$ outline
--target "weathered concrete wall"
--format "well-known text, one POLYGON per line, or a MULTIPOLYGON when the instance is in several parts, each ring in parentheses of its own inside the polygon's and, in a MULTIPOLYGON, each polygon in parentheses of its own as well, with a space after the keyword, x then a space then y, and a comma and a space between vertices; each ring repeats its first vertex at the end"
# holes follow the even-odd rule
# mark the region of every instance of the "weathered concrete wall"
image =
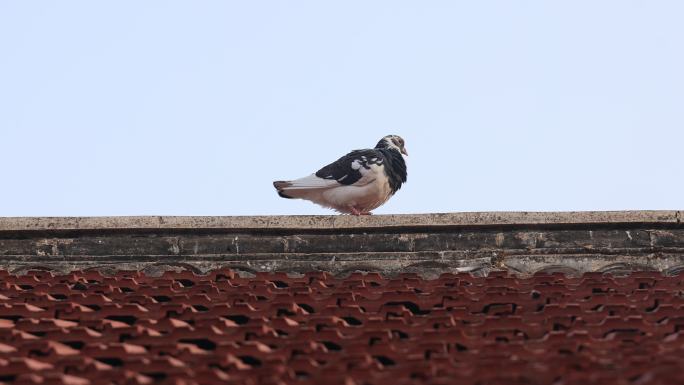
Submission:
POLYGON ((606 271, 619 274, 634 270, 658 270, 670 275, 684 269, 684 229, 679 211, 633 211, 627 212, 526 213, 469 213, 377 216, 181 217, 49 218, 0 218, 0 267, 17 272, 38 268, 60 271, 95 268, 106 272, 121 269, 133 269, 156 273, 169 269, 189 269, 200 272, 220 267, 230 267, 246 273, 261 271, 302 272, 320 269, 342 275, 354 271, 380 271, 385 273, 416 272, 430 277, 445 272, 468 271, 478 275, 502 269, 521 274, 529 274, 539 271, 557 271, 574 274, 590 271, 606 271))

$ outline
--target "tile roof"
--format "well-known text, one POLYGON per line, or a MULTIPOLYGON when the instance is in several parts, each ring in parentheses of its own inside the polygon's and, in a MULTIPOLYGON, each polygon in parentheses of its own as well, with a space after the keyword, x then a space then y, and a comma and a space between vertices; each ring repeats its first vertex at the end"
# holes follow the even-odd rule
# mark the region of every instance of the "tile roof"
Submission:
POLYGON ((575 278, 556 273, 519 278, 497 272, 481 278, 465 274, 446 274, 429 281, 411 273, 388 279, 378 274, 354 274, 340 279, 322 271, 294 277, 281 273, 258 273, 252 277, 240 277, 230 270, 216 270, 201 276, 188 271, 170 272, 156 277, 137 272, 120 272, 111 277, 92 270, 59 275, 40 270, 17 276, 0 270, 0 382, 8 384, 211 384, 454 384, 668 384, 684 382, 684 283, 681 276, 666 276, 653 272, 636 272, 624 278, 590 272, 575 278))

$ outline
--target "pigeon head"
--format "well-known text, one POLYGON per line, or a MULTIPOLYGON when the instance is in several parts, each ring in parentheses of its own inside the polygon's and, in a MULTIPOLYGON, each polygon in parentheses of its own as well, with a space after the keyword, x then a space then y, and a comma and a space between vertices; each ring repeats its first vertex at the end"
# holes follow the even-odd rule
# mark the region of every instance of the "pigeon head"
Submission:
POLYGON ((387 135, 380 140, 376 146, 376 148, 394 149, 407 156, 408 156, 407 150, 404 148, 405 144, 404 139, 397 135, 387 135))

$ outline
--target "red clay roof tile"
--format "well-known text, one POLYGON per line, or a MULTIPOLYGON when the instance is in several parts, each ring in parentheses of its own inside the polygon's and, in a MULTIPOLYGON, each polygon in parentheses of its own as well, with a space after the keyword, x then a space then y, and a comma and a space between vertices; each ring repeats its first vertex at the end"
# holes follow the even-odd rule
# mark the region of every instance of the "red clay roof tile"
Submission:
POLYGON ((0 271, 4 281, 0 290, 0 382, 12 384, 128 384, 160 383, 311 384, 319 383, 360 384, 437 384, 441 383, 520 384, 665 384, 684 379, 684 337, 683 276, 665 276, 651 272, 638 272, 625 278, 591 273, 577 278, 555 274, 538 274, 524 279, 497 273, 484 278, 462 274, 444 274, 434 280, 424 280, 412 273, 389 279, 376 274, 353 274, 340 280, 326 273, 308 273, 298 277, 261 273, 245 279, 226 269, 202 276, 186 271, 150 277, 138 272, 122 272, 110 277, 91 271, 59 275, 39 271, 17 276, 0 271))

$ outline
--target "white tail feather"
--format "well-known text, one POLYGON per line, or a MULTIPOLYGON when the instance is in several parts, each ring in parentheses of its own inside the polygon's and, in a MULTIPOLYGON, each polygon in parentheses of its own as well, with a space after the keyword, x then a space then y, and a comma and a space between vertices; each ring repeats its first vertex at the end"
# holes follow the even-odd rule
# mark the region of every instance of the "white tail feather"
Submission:
POLYGON ((312 174, 312 175, 302 178, 294 180, 288 182, 290 186, 284 187, 284 190, 316 189, 324 189, 339 186, 339 184, 336 180, 332 180, 320 178, 312 174))

